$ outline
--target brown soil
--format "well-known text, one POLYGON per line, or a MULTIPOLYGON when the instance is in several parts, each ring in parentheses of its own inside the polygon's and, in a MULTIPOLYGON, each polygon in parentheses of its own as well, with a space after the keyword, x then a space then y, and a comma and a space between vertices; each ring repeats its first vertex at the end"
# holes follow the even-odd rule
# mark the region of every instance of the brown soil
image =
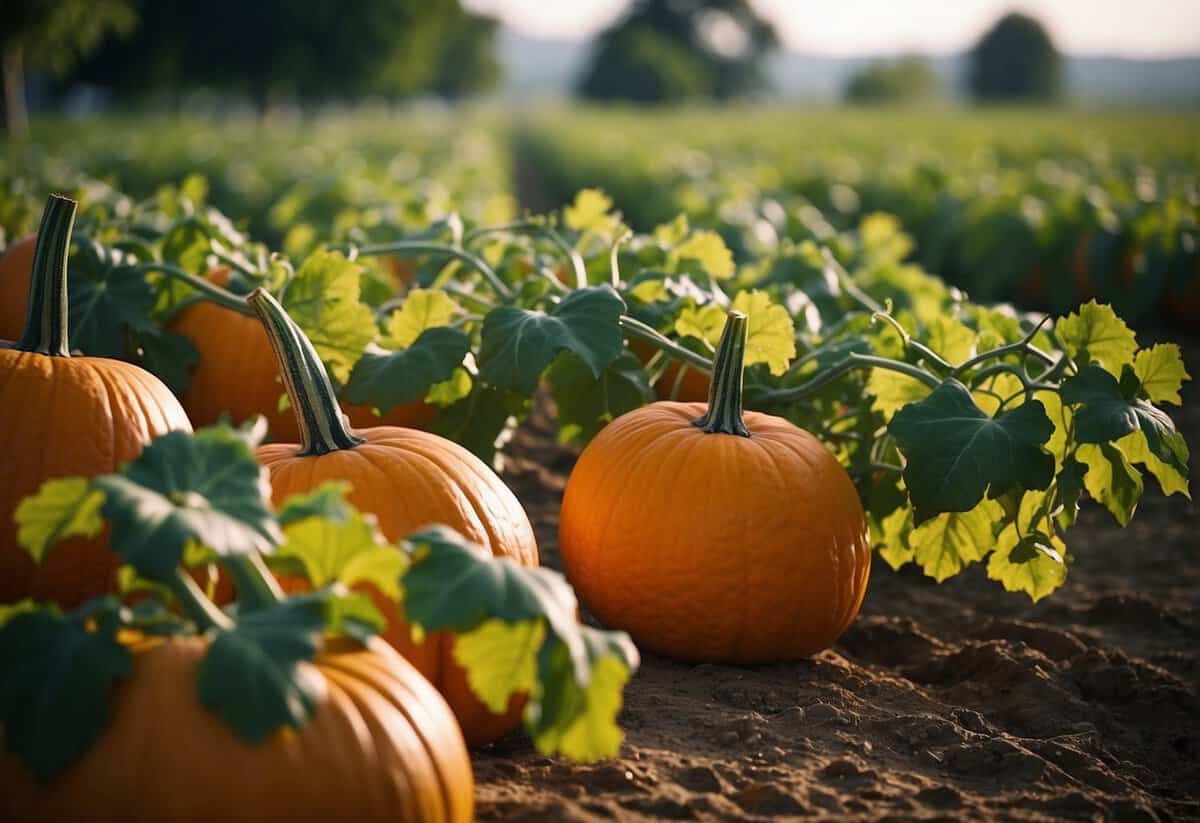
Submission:
MULTIPOLYGON (((586 766, 541 756, 518 734, 474 755, 480 820, 749 820, 803 817, 866 819, 1172 820, 1200 818, 1200 566, 1197 554, 1198 508, 1180 497, 1168 499, 1148 490, 1131 528, 1122 530, 1099 507, 1088 507, 1069 539, 1076 559, 1065 587, 1036 605, 988 580, 980 565, 939 586, 910 568, 895 574, 877 559, 861 617, 833 649, 801 663, 752 667, 681 664, 648 655, 627 689, 621 720, 627 736, 619 758, 586 766)), ((540 414, 519 430, 505 475, 532 515, 545 564, 559 568, 556 513, 575 454, 554 445, 551 418, 540 414)), ((1174 416, 1194 448, 1200 443, 1200 392, 1192 387, 1174 416)), ((1188 349, 1189 372, 1200 377, 1200 345, 1188 349)))

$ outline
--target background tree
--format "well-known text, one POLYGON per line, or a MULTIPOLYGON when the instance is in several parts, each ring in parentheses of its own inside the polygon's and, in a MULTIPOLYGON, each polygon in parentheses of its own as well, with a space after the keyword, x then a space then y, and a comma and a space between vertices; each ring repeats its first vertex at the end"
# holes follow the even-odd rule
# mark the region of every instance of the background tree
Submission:
POLYGON ((0 6, 0 72, 3 76, 3 110, 5 130, 12 135, 22 135, 27 129, 28 122, 25 98, 25 72, 39 70, 61 75, 71 69, 79 59, 94 50, 110 32, 127 33, 137 24, 137 16, 128 0, 5 0, 0 6))
POLYGON ((169 3, 146 0, 141 12, 144 21, 137 35, 122 43, 110 43, 77 71, 70 80, 103 86, 127 98, 205 88, 247 96, 262 113, 278 100, 308 102, 351 100, 374 94, 398 98, 432 92, 454 97, 472 93, 493 84, 500 70, 494 56, 495 20, 466 12, 458 0, 258 0, 175 0, 169 3))
POLYGON ((1060 96, 1062 78, 1061 57, 1044 27, 1034 18, 1019 13, 1010 13, 998 21, 981 39, 970 53, 968 81, 970 91, 977 100, 985 102, 1029 100, 1048 101, 1060 96))
POLYGON ((843 92, 844 98, 849 102, 872 103, 909 103, 929 99, 937 93, 939 82, 927 60, 913 54, 893 61, 877 60, 850 77, 843 92))
POLYGON ((576 87, 582 97, 599 100, 628 100, 640 102, 664 102, 699 96, 723 100, 765 89, 767 85, 761 61, 779 43, 772 25, 760 17, 747 0, 637 0, 629 12, 597 37, 588 66, 576 87))

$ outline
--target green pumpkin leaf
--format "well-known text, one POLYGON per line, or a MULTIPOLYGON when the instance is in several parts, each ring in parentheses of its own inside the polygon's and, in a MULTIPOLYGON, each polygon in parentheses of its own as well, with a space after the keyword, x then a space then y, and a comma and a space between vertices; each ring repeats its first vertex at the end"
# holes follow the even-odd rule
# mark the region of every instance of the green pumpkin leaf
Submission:
POLYGON ((310 492, 290 495, 283 503, 277 513, 278 522, 284 529, 297 522, 310 518, 319 518, 334 523, 345 523, 353 510, 346 500, 346 496, 352 485, 347 481, 324 481, 310 492))
POLYGON ((374 522, 349 506, 347 516, 340 521, 318 516, 291 521, 284 529, 284 542, 274 555, 282 561, 299 560, 309 581, 316 589, 338 582, 348 588, 360 583, 371 583, 387 596, 398 600, 400 596, 399 579, 408 564, 407 556, 383 540, 374 522))
POLYGON ((410 347, 397 351, 389 351, 376 346, 369 347, 356 364, 342 393, 343 398, 353 403, 370 405, 385 414, 396 406, 421 400, 434 385, 451 378, 470 349, 470 337, 460 330, 444 326, 439 326, 423 330, 410 347))
POLYGON ((881 520, 882 540, 879 550, 880 555, 894 571, 915 560, 915 552, 910 543, 910 537, 914 527, 911 507, 900 506, 881 520))
POLYGON ((173 392, 180 394, 185 391, 190 383, 190 370, 200 362, 199 354, 191 340, 185 336, 176 334, 159 329, 142 330, 137 334, 138 348, 137 352, 139 364, 162 380, 173 392))
POLYGON ((576 195, 573 204, 563 209, 563 219, 566 226, 571 229, 582 232, 587 231, 604 231, 611 225, 612 219, 608 214, 614 202, 599 188, 581 189, 576 195))
POLYGON ((1183 362, 1179 345, 1166 343, 1155 345, 1149 348, 1138 351, 1133 363, 1133 369, 1147 398, 1153 403, 1170 403, 1181 406, 1182 401, 1179 393, 1183 382, 1190 379, 1183 362))
POLYGON ((727 319, 727 313, 720 307, 712 304, 708 304, 700 307, 684 306, 675 322, 674 328, 677 335, 681 337, 693 337, 706 343, 714 349, 719 341, 727 319))
POLYGON ((1114 375, 1119 375, 1125 365, 1132 364, 1137 346, 1134 332, 1116 315, 1111 306, 1099 304, 1094 300, 1080 306, 1078 311, 1056 322, 1055 331, 1070 355, 1080 366, 1096 363, 1114 375))
POLYGON ((383 347, 390 349, 406 349, 428 330, 446 326, 462 311, 458 305, 446 292, 436 289, 415 288, 407 294, 400 309, 390 314, 386 327, 386 333, 380 342, 383 347))
POLYGON ((515 414, 519 411, 518 404, 528 404, 524 399, 516 399, 507 391, 476 383, 467 397, 444 409, 432 423, 431 430, 463 446, 486 463, 493 464, 499 446, 506 441, 515 425, 515 414))
POLYGON ((532 394, 544 369, 563 351, 571 351, 583 361, 596 377, 625 350, 624 339, 617 320, 625 309, 625 303, 608 285, 574 290, 548 313, 505 306, 491 311, 484 320, 479 358, 480 376, 495 387, 511 389, 526 395, 532 394))
POLYGON ((575 594, 560 574, 544 568, 521 566, 505 558, 494 558, 447 529, 435 528, 410 536, 407 544, 413 564, 402 579, 404 611, 409 622, 421 632, 448 630, 464 637, 488 624, 485 635, 469 641, 460 659, 467 667, 469 681, 482 683, 493 676, 480 695, 491 706, 504 707, 515 691, 531 690, 530 702, 526 712, 526 727, 539 750, 587 760, 614 755, 621 739, 614 720, 624 682, 638 664, 637 653, 625 633, 590 629, 577 623, 575 594), (535 655, 537 675, 531 685, 528 674, 531 654, 535 655), (537 635, 530 624, 543 627, 539 645, 532 647, 537 635), (496 647, 500 640, 513 645, 503 649, 496 647), (496 682, 496 667, 500 667, 500 682, 496 682), (507 631, 491 623, 507 624, 507 631), (490 651, 483 640, 493 641, 490 651))
POLYGON ((73 265, 70 270, 69 297, 70 338, 72 348, 93 356, 125 359, 130 356, 128 340, 130 330, 142 332, 154 328, 149 317, 157 299, 144 275, 127 266, 106 267, 98 266, 86 272, 80 271, 80 267, 73 265))
POLYGON ((536 683, 538 652, 545 641, 545 624, 540 620, 511 622, 490 618, 480 623, 475 629, 457 636, 454 645, 454 657, 467 673, 469 685, 478 698, 495 714, 504 713, 513 694, 532 691, 536 683))
POLYGON ((796 355, 795 330, 791 317, 784 306, 774 303, 767 292, 757 290, 740 292, 733 301, 732 309, 747 314, 747 338, 744 362, 746 367, 762 363, 766 363, 772 375, 782 376, 796 355))
POLYGON ((577 442, 585 445, 607 423, 619 416, 652 401, 653 395, 645 370, 637 356, 627 350, 596 377, 575 355, 565 354, 559 356, 549 370, 548 377, 557 406, 559 427, 558 438, 561 443, 577 442))
POLYGON ((172 432, 155 439, 138 458, 116 474, 96 478, 92 483, 104 493, 103 513, 112 530, 112 546, 141 576, 154 580, 165 580, 181 562, 188 541, 200 542, 221 556, 273 551, 280 532, 271 511, 265 472, 256 462, 246 438, 222 424, 194 433, 172 432))
POLYGON ((1001 583, 1007 592, 1025 592, 1035 602, 1056 590, 1065 582, 1067 569, 1064 561, 1065 547, 1058 538, 1036 533, 1021 537, 1015 524, 1009 524, 997 538, 995 551, 991 554, 988 565, 988 577, 1001 583))
MULTIPOLYGON (((1117 442, 1116 446, 1130 462, 1142 465, 1156 478, 1164 495, 1181 494, 1191 499, 1187 475, 1181 472, 1175 467, 1163 461, 1150 451, 1147 439, 1144 433, 1139 430, 1128 435, 1117 442)), ((1185 466, 1188 461, 1188 453, 1186 444, 1182 444, 1182 459, 1185 466)))
POLYGON ((873 369, 867 381, 867 393, 872 396, 872 409, 882 414, 885 420, 890 420, 900 409, 929 397, 931 390, 926 384, 916 379, 897 372, 881 369, 873 369))
POLYGON ((378 335, 373 312, 360 298, 361 267, 336 251, 318 250, 311 254, 288 283, 280 301, 291 318, 306 334, 335 379, 343 384, 366 347, 378 335))
POLYGON ((17 755, 40 783, 47 783, 88 752, 107 727, 111 714, 110 702, 114 685, 131 675, 132 655, 116 640, 121 604, 113 597, 89 603, 76 615, 63 615, 52 607, 28 609, 10 615, 0 630, 0 721, 5 749, 17 755))
POLYGON ((914 529, 909 537, 915 560, 922 568, 926 575, 940 582, 959 573, 969 564, 983 559, 993 546, 993 524, 1003 519, 1004 514, 1000 505, 992 500, 983 500, 970 511, 944 513, 926 521, 914 529))
POLYGON ((668 267, 674 272, 686 271, 685 261, 691 261, 712 278, 723 280, 732 278, 735 272, 735 266, 732 254, 719 234, 709 230, 699 230, 693 232, 686 240, 673 248, 668 255, 668 267))
POLYGON ((329 622, 328 593, 316 592, 308 595, 291 597, 278 604, 241 615, 233 629, 217 631, 197 671, 198 696, 202 705, 218 714, 240 738, 252 744, 259 744, 284 726, 299 729, 313 712, 325 690, 324 681, 315 669, 302 664, 312 659, 320 648, 322 634, 329 622))
POLYGON ((103 492, 93 486, 88 479, 80 477, 66 477, 45 481, 34 495, 21 500, 14 514, 14 520, 17 526, 17 542, 39 563, 43 562, 50 549, 58 542, 72 536, 95 537, 104 526, 100 511, 105 499, 103 492))
POLYGON ((1138 389, 1138 381, 1131 367, 1126 367, 1121 384, 1111 373, 1092 364, 1062 382, 1061 395, 1064 402, 1079 407, 1074 414, 1076 442, 1094 444, 1114 442, 1139 429, 1145 437, 1149 452, 1186 478, 1188 453, 1186 444, 1167 414, 1150 404, 1131 395, 1138 389))
POLYGON ((425 402, 438 407, 449 407, 469 396, 473 386, 473 381, 469 372, 461 366, 455 368, 450 378, 432 385, 426 395, 425 402))
POLYGON ((976 333, 956 318, 948 315, 941 315, 934 318, 929 324, 925 341, 929 348, 955 366, 962 363, 975 355, 976 333))
POLYGON ((1143 491, 1143 483, 1140 472, 1129 462, 1121 448, 1111 443, 1079 445, 1076 458, 1088 468, 1084 478, 1084 485, 1091 497, 1106 507, 1122 527, 1127 526, 1132 518, 1143 491))
POLYGON ((918 524, 944 512, 965 512, 975 508, 986 494, 994 498, 1011 489, 1044 489, 1053 477, 1054 458, 1041 447, 1048 441, 1054 429, 1040 401, 1033 400, 993 418, 981 411, 963 385, 952 379, 941 384, 927 399, 907 406, 896 413, 888 427, 906 461, 904 476, 918 524))
POLYGON ((25 613, 42 609, 47 609, 53 612, 57 613, 57 607, 52 604, 40 604, 32 599, 27 598, 13 603, 0 605, 0 627, 2 627, 8 622, 17 616, 25 613))

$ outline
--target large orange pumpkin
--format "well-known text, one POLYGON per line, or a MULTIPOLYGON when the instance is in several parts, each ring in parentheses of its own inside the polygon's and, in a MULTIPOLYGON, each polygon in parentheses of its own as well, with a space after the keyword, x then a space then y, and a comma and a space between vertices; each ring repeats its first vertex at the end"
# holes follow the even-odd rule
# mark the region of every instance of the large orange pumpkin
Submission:
POLYGON ((196 636, 164 640, 134 638, 129 642, 134 661, 131 676, 116 690, 111 724, 88 753, 52 782, 40 786, 14 755, 0 755, 0 818, 10 820, 154 821, 213 821, 324 820, 468 823, 473 817, 473 776, 464 741, 443 699, 406 661, 381 642, 362 647, 348 641, 327 641, 324 653, 311 664, 302 664, 324 680, 325 694, 309 721, 297 731, 282 731, 257 746, 241 740, 216 714, 201 706, 196 695, 196 670, 208 642, 196 636))
MULTIPOLYGON (((458 444, 424 431, 385 426, 354 431, 347 426, 339 410, 323 366, 311 344, 270 295, 260 289, 249 296, 276 351, 301 435, 300 444, 269 444, 258 448, 257 457, 269 472, 276 504, 293 494, 307 492, 328 480, 348 481, 352 487, 347 499, 357 508, 375 515, 382 533, 388 540, 398 540, 424 526, 441 522, 493 553, 532 567, 538 564, 537 546, 531 525, 518 500, 488 466, 458 444)), ((525 699, 515 695, 504 715, 491 713, 470 691, 464 672, 453 658, 453 636, 435 632, 418 644, 394 605, 375 593, 375 599, 390 623, 383 636, 441 690, 460 721, 469 744, 478 745, 495 739, 518 726, 525 699)))
POLYGON ((741 410, 741 389, 747 318, 734 311, 729 317, 716 359, 710 403, 657 402, 626 414, 607 425, 582 453, 568 481, 560 517, 560 548, 568 576, 587 607, 607 626, 627 630, 640 647, 684 660, 730 662, 782 661, 805 657, 830 646, 856 616, 866 589, 871 554, 864 513, 852 481, 836 459, 817 439, 780 417, 741 410))
POLYGON ((0 258, 0 340, 15 340, 21 336, 26 316, 25 310, 28 302, 29 281, 38 235, 30 235, 19 240, 11 245, 0 258))
POLYGON ((63 543, 39 566, 18 544, 13 515, 20 500, 35 493, 44 481, 62 476, 91 476, 111 472, 138 456, 148 441, 171 430, 192 430, 185 412, 170 391, 154 376, 132 364, 108 359, 70 356, 68 334, 67 257, 77 204, 67 198, 51 196, 43 215, 33 265, 27 324, 16 348, 0 350, 0 454, 4 463, 0 476, 0 604, 27 598, 50 600, 69 608, 114 588, 118 557, 109 550, 106 533, 94 538, 74 537, 63 543))
MULTIPOLYGON (((261 325, 254 317, 240 314, 209 301, 201 300, 185 308, 170 324, 171 330, 189 338, 198 351, 199 361, 190 374, 190 384, 180 399, 194 424, 200 426, 213 424, 227 413, 236 424, 261 414, 267 418, 272 439, 284 442, 296 442, 300 437, 295 416, 290 410, 279 410, 279 401, 283 391, 274 354, 261 325)), ((398 405, 381 417, 370 406, 347 404, 343 407, 355 425, 386 425, 420 427, 428 425, 436 413, 436 408, 423 402, 398 405)), ((230 273, 227 268, 217 268, 207 278, 217 285, 226 286, 230 273)))

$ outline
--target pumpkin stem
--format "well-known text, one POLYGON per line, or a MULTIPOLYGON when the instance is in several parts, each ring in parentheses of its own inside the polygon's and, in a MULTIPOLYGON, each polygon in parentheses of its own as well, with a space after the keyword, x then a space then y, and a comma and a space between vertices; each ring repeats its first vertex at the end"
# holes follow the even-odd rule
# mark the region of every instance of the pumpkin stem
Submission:
POLYGON ((745 313, 730 310, 718 347, 714 364, 708 407, 705 415, 691 422, 709 434, 720 433, 751 437, 744 423, 742 411, 743 363, 748 331, 748 319, 745 313))
POLYGON ((43 213, 37 236, 31 274, 26 324, 16 348, 22 351, 65 357, 70 357, 68 320, 69 314, 67 262, 71 236, 78 204, 73 200, 56 194, 49 197, 43 213))
POLYGON ((326 454, 333 451, 353 448, 365 441, 351 430, 340 408, 326 369, 311 342, 276 300, 262 288, 256 288, 247 298, 263 325, 274 351, 293 411, 296 415, 302 440, 301 456, 326 454))

